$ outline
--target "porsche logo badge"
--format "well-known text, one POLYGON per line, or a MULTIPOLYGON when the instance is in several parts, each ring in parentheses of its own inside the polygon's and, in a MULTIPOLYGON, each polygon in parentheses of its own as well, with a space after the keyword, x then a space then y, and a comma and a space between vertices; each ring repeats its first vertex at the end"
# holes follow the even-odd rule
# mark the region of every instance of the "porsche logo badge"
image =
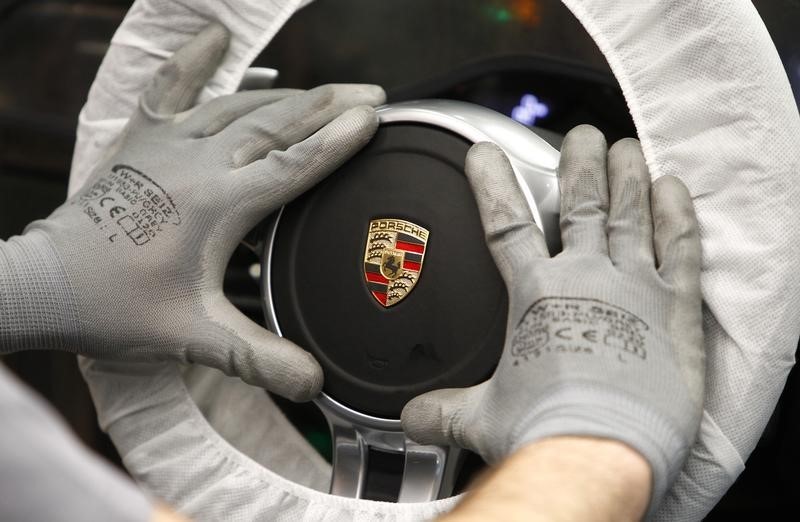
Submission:
POLYGON ((408 221, 389 218, 382 218, 370 221, 364 256, 364 275, 369 291, 378 302, 385 307, 393 306, 408 296, 419 280, 429 234, 428 230, 408 221))

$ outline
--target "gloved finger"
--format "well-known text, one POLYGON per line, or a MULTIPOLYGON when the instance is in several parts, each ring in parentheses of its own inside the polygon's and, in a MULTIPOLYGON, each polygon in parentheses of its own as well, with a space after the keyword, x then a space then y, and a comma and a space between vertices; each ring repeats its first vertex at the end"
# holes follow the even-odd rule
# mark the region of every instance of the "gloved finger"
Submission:
POLYGON ((271 89, 269 90, 257 90, 240 92, 216 98, 191 110, 181 124, 189 136, 199 138, 210 136, 218 133, 234 121, 251 112, 263 106, 271 104, 304 91, 296 89, 271 89))
POLYGON ((345 84, 341 85, 325 85, 282 100, 270 105, 256 110, 232 123, 224 130, 218 134, 219 138, 233 145, 233 165, 238 168, 265 157, 270 152, 276 150, 284 150, 308 137, 350 108, 363 105, 375 106, 385 102, 385 93, 381 87, 373 85, 345 84))
POLYGON ((161 65, 140 99, 140 105, 143 111, 152 116, 172 115, 186 110, 194 106, 197 98, 205 85, 215 73, 227 51, 230 35, 225 27, 216 23, 212 23, 195 36, 192 40, 177 51, 161 65))
POLYGON ((625 271, 644 266, 654 267, 653 240, 653 228, 650 201, 650 176, 638 140, 628 138, 619 141, 612 146, 608 154, 608 179, 610 202, 607 227, 609 255, 614 265, 625 271))
POLYGON ((699 291, 701 263, 701 246, 698 223, 689 191, 678 178, 671 176, 663 176, 654 183, 652 189, 652 212, 654 224, 654 244, 659 273, 664 281, 683 291, 699 291))
POLYGON ((208 321, 198 325, 191 334, 187 349, 187 358, 192 362, 214 367, 229 375, 238 377, 250 384, 262 387, 272 392, 297 402, 310 400, 320 393, 323 381, 322 369, 312 355, 288 340, 279 337, 263 328, 245 316, 224 297, 220 297, 210 308, 208 321))
POLYGON ((474 451, 478 451, 468 436, 468 430, 465 431, 466 412, 470 404, 478 403, 485 384, 467 388, 439 389, 417 396, 406 404, 401 413, 401 421, 403 429, 407 436, 419 444, 430 444, 443 445, 454 444, 474 451))
POLYGON ((520 268, 533 258, 549 256, 544 237, 534 221, 531 211, 519 185, 510 162, 501 148, 492 143, 482 142, 472 146, 467 154, 465 171, 475 196, 485 233, 486 242, 502 276, 507 285, 513 285, 514 276, 520 268))
POLYGON ((563 249, 562 254, 567 255, 572 253, 599 254, 607 255, 608 249, 606 226, 609 203, 606 170, 607 145, 603 133, 589 125, 580 125, 571 130, 566 136, 562 145, 559 169, 559 178, 561 198, 560 221, 563 249))
POLYGON ((290 201, 307 190, 336 169, 368 143, 378 128, 378 120, 374 108, 367 106, 361 106, 349 110, 305 140, 290 147, 284 151, 271 151, 266 158, 232 172, 231 182, 238 184, 242 198, 242 204, 247 206, 249 216, 243 224, 246 228, 252 226, 273 210, 290 201))

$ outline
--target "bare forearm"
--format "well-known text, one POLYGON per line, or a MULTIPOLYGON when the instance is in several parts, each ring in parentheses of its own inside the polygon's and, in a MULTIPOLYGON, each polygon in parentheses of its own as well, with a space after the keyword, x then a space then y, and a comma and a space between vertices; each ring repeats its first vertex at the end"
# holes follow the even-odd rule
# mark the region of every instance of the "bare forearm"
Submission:
POLYGON ((442 522, 464 522, 494 520, 515 521, 633 521, 641 519, 648 505, 651 487, 651 474, 649 466, 641 455, 624 444, 612 440, 578 437, 557 437, 536 442, 522 448, 481 479, 454 511, 442 518, 442 522))
POLYGON ((164 505, 156 505, 153 512, 150 522, 190 522, 190 520, 174 511, 170 508, 164 505))

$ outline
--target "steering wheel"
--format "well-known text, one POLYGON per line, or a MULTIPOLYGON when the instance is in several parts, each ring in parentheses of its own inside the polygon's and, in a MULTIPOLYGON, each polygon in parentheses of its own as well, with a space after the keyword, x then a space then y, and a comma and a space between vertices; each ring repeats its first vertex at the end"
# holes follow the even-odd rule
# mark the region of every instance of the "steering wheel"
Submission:
MULTIPOLYGON (((746 0, 719 2, 563 0, 597 43, 622 87, 652 176, 676 175, 690 188, 700 224, 704 256, 702 281, 708 365, 707 402, 699 438, 683 471, 656 518, 662 520, 700 520, 737 478, 770 416, 791 367, 800 328, 800 296, 796 282, 796 246, 800 241, 800 228, 795 210, 800 190, 795 178, 800 168, 800 118, 778 55, 752 3, 746 0)), ((301 518, 310 519, 412 520, 432 518, 453 506, 455 498, 417 503, 383 503, 326 494, 330 469, 304 444, 264 393, 233 380, 167 364, 140 365, 81 361, 103 428, 108 431, 131 474, 156 495, 192 516, 206 519, 301 518)), ((159 62, 212 18, 236 29, 226 62, 206 90, 205 99, 234 91, 250 62, 302 1, 268 2, 241 0, 242 9, 229 9, 229 3, 200 0, 187 7, 180 3, 137 1, 115 36, 81 117, 70 189, 74 190, 123 126, 135 99, 159 62), (154 31, 165 19, 181 21, 183 31, 154 31)), ((425 292, 430 265, 423 266, 417 287, 387 312, 399 311, 425 292)), ((347 476, 359 483, 364 448, 356 445, 350 463, 360 466, 347 476)), ((287 312, 276 298, 274 304, 278 325, 289 333, 287 312)), ((431 260, 442 229, 431 226, 429 240, 431 260)), ((344 395, 328 388, 328 396, 349 407, 344 395)), ((358 442, 359 426, 348 418, 349 434, 358 442)), ((368 218, 399 218, 413 223, 413 216, 378 215, 368 218)), ((441 495, 430 482, 427 495, 441 495)), ((532 192, 546 232, 542 208, 532 192)), ((397 419, 376 409, 378 418, 397 419)), ((327 268, 323 251, 318 269, 327 268)), ((366 242, 365 229, 354 235, 366 242)))

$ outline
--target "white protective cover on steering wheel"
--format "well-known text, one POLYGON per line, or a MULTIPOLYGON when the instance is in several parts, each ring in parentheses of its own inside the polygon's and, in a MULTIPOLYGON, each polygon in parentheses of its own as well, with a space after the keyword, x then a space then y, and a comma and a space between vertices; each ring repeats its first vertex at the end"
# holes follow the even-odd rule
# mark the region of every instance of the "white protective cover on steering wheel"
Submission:
MULTIPOLYGON (((653 178, 668 174, 681 178, 690 189, 700 221, 704 257, 702 278, 708 369, 707 399, 700 436, 682 473, 656 518, 662 520, 699 520, 711 509, 743 469, 743 463, 754 447, 776 403, 794 359, 800 325, 800 286, 798 280, 800 229, 797 208, 800 185, 795 178, 800 168, 800 118, 778 55, 757 12, 748 0, 666 1, 564 0, 604 53, 625 93, 653 178)), ((423 504, 390 504, 324 495, 329 468, 297 433, 264 392, 206 369, 182 369, 173 364, 121 364, 82 360, 84 375, 90 385, 102 427, 109 432, 132 475, 148 490, 196 519, 354 520, 406 520, 430 518, 452 506, 453 499, 423 504)), ((126 122, 138 96, 159 64, 211 20, 219 20, 233 32, 232 46, 221 69, 203 93, 204 100, 234 91, 248 65, 300 4, 302 0, 137 0, 116 34, 81 114, 69 192, 74 193, 126 122)))

